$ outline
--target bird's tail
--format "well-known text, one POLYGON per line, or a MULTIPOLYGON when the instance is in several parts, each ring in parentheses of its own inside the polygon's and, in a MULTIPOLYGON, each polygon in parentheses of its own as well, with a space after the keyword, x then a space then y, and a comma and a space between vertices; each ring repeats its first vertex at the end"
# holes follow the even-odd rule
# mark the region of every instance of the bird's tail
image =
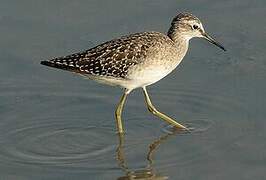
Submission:
POLYGON ((74 72, 78 70, 78 68, 72 64, 71 64, 67 61, 62 61, 62 59, 52 59, 54 60, 49 60, 41 61, 40 64, 51 67, 55 68, 60 69, 71 71, 75 71, 74 72))

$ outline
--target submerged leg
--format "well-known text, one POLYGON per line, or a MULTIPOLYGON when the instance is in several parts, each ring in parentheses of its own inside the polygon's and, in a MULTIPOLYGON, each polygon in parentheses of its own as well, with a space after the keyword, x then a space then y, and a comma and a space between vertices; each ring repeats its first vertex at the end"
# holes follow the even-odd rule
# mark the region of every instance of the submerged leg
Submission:
POLYGON ((173 120, 173 119, 162 113, 157 110, 153 105, 147 92, 146 87, 143 87, 144 97, 145 95, 145 101, 147 105, 149 111, 154 114, 154 115, 159 117, 168 123, 172 125, 177 128, 182 129, 189 130, 189 129, 173 120))
POLYGON ((123 133, 123 126, 121 116, 123 110, 124 104, 126 100, 126 98, 130 91, 128 90, 126 90, 122 96, 117 107, 115 112, 115 116, 116 120, 118 133, 123 133))

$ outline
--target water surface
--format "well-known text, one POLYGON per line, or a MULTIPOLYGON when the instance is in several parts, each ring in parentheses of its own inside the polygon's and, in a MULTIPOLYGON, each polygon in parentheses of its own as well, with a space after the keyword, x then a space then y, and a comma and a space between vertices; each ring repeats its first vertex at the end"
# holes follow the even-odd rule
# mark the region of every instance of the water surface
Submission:
POLYGON ((266 88, 265 80, 266 74, 265 47, 266 25, 266 2, 262 0, 252 1, 245 0, 215 1, 211 0, 185 1, 163 0, 149 1, 145 0, 127 1, 118 0, 114 1, 79 1, 67 2, 62 0, 54 1, 1 1, 0 10, 0 32, 1 36, 0 47, 1 58, 0 75, 0 179, 8 180, 65 179, 129 179, 129 177, 152 179, 221 180, 228 179, 239 180, 264 179, 266 162, 266 130, 265 112, 266 100, 265 96, 266 88), (190 50, 182 63, 175 71, 158 83, 148 88, 154 103, 159 109, 185 124, 194 128, 192 133, 173 132, 166 124, 147 112, 141 91, 135 91, 129 96, 123 116, 127 136, 119 138, 115 132, 114 109, 123 90, 117 88, 104 86, 71 73, 40 66, 40 61, 90 48, 100 43, 125 34, 147 30, 166 31, 172 18, 178 11, 189 11, 201 18, 207 31, 222 43, 228 49, 226 53, 202 40, 192 40, 190 50))

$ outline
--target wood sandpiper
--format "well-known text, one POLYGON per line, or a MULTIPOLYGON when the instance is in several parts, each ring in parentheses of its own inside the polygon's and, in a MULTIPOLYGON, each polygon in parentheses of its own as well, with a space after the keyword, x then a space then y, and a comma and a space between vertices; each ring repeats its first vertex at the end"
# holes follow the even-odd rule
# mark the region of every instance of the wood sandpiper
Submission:
POLYGON ((125 89, 125 90, 116 109, 115 115, 118 133, 123 133, 123 126, 121 116, 124 104, 129 93, 136 88, 142 88, 147 106, 149 111, 167 122, 174 127, 188 130, 188 128, 183 125, 178 123, 173 119, 157 110, 152 103, 148 94, 146 87, 162 79, 176 68, 182 60, 188 49, 190 39, 194 37, 198 37, 206 39, 211 43, 219 47, 225 51, 225 48, 206 33, 200 20, 190 13, 179 13, 173 19, 170 27, 166 35, 159 32, 144 32, 132 34, 108 41, 95 47, 85 51, 62 57, 55 58, 47 61, 41 61, 41 64, 77 73, 87 77, 91 79, 105 84, 119 86, 125 89))

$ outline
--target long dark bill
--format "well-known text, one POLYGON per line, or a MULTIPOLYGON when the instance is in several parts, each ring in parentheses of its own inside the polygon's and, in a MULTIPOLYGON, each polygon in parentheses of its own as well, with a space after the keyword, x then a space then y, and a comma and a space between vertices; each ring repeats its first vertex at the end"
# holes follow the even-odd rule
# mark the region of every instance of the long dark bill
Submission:
POLYGON ((226 50, 220 43, 215 40, 210 36, 206 33, 204 33, 203 36, 206 40, 213 44, 217 46, 223 50, 226 51, 226 50))

